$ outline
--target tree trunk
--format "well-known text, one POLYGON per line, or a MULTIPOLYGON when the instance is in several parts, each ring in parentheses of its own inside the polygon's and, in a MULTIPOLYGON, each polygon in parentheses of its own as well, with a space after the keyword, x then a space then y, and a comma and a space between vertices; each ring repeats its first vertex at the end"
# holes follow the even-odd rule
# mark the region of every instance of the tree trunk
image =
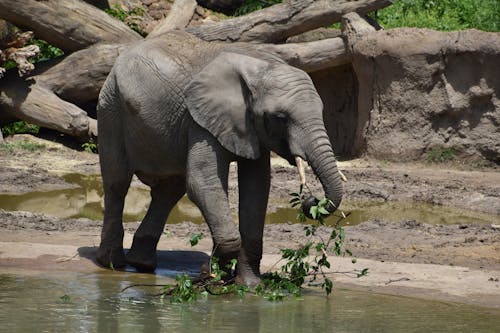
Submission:
POLYGON ((196 0, 176 0, 173 5, 167 17, 160 21, 153 31, 146 37, 150 38, 172 30, 180 29, 184 29, 189 23, 195 11, 197 4, 196 0))
POLYGON ((0 17, 20 27, 28 27, 35 32, 36 36, 66 51, 76 51, 100 42, 116 42, 125 43, 139 40, 143 38, 120 21, 108 15, 99 9, 82 1, 74 0, 25 0, 21 2, 9 0, 0 0, 0 17))
POLYGON ((76 106, 61 99, 50 90, 37 83, 27 85, 20 80, 0 87, 0 104, 3 110, 20 119, 73 136, 86 137, 92 135, 96 135, 96 121, 88 117, 86 112, 76 106))
POLYGON ((289 37, 340 21, 342 15, 352 12, 363 14, 391 5, 392 0, 342 0, 338 1, 326 0, 290 0, 281 4, 275 5, 243 16, 221 21, 217 23, 189 27, 185 30, 207 41, 223 41, 232 42, 236 41, 270 43, 278 43, 283 42, 289 37))
POLYGON ((99 44, 76 52, 65 58, 61 61, 45 70, 41 67, 38 71, 39 74, 33 76, 33 80, 51 90, 57 95, 67 101, 79 104, 83 104, 97 99, 100 90, 116 59, 120 52, 127 48, 130 44, 99 44))
MULTIPOLYGON (((64 58, 36 64, 37 68, 28 79, 14 79, 10 76, 0 80, 0 111, 24 120, 71 135, 85 137, 96 132, 96 122, 77 106, 97 100, 99 92, 119 53, 143 38, 123 23, 109 16, 101 10, 81 0, 23 0, 22 5, 12 0, 0 0, 0 17, 21 27, 29 27, 37 36, 64 50, 68 55, 64 58)), ((207 41, 231 42, 235 41, 254 42, 257 49, 275 54, 291 65, 312 72, 349 63, 351 59, 342 38, 329 38, 317 41, 300 43, 274 44, 283 42, 289 37, 339 21, 343 14, 354 11, 364 14, 391 4, 391 0, 290 0, 247 15, 212 23, 187 27, 186 31, 207 41)), ((176 0, 168 16, 160 22, 147 38, 152 38, 174 29, 184 29, 192 17, 196 7, 196 0, 176 0)), ((105 7, 107 0, 84 0, 105 7)), ((346 32, 348 42, 352 39, 346 32)))
POLYGON ((330 38, 322 40, 300 43, 276 44, 257 44, 256 47, 260 50, 274 53, 289 64, 308 72, 312 72, 324 69, 330 67, 339 66, 350 62, 350 57, 346 52, 343 40, 340 38, 330 38))
MULTIPOLYGON (((373 80, 365 74, 367 73, 366 68, 359 68, 368 64, 364 63, 360 64, 354 59, 352 59, 352 66, 358 80, 358 108, 357 106, 358 115, 357 125, 354 130, 355 134, 353 151, 359 154, 360 153, 365 150, 366 143, 365 138, 365 131, 366 125, 369 121, 372 101, 373 80)), ((350 13, 342 18, 341 29, 345 39, 347 52, 353 57, 353 47, 357 40, 359 40, 365 34, 371 33, 377 30, 356 13, 350 13)))

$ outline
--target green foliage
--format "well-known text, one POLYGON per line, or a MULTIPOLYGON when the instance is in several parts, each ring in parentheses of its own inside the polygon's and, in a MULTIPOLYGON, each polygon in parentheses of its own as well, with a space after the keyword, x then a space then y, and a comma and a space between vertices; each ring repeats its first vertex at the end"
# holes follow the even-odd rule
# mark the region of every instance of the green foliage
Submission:
MULTIPOLYGON (((171 293, 170 302, 175 303, 192 302, 198 300, 199 293, 195 290, 196 288, 189 276, 185 274, 176 276, 176 286, 172 289, 171 293)), ((167 289, 172 287, 168 285, 164 287, 167 289)))
POLYGON ((23 150, 33 152, 39 150, 47 148, 44 144, 40 144, 38 143, 25 140, 22 141, 19 141, 11 143, 4 143, 0 145, 0 151, 6 151, 9 153, 14 153, 19 150, 23 150))
POLYGON ((234 295, 242 296, 249 291, 248 287, 235 284, 233 280, 230 276, 234 275, 229 273, 234 271, 237 261, 236 259, 231 260, 229 264, 223 269, 219 267, 219 260, 215 257, 211 257, 210 262, 210 271, 207 279, 201 280, 194 282, 186 274, 176 275, 176 284, 164 286, 161 295, 162 299, 170 295, 170 303, 180 303, 196 301, 199 297, 206 297, 210 294, 211 295, 236 294, 234 295))
POLYGON ((17 134, 38 134, 40 127, 36 125, 31 124, 24 121, 16 121, 5 126, 1 129, 3 134, 6 136, 11 136, 17 134))
POLYGON ((247 0, 235 11, 235 16, 239 16, 248 14, 248 13, 262 9, 278 3, 282 3, 284 1, 282 0, 247 0))
POLYGON ((376 17, 379 23, 386 29, 398 27, 410 27, 429 28, 439 30, 450 31, 474 28, 486 31, 500 31, 500 0, 394 0, 393 5, 378 11, 376 17))
POLYGON ((89 153, 97 153, 98 151, 98 147, 97 145, 92 138, 90 140, 86 142, 81 145, 81 148, 85 151, 89 153))
MULTIPOLYGON (((333 289, 333 282, 328 276, 333 273, 326 271, 332 267, 329 261, 329 253, 338 256, 353 256, 350 250, 344 249, 345 233, 340 223, 346 216, 342 213, 335 224, 328 238, 324 240, 317 232, 321 226, 326 226, 325 218, 330 214, 326 208, 334 204, 328 199, 316 200, 317 204, 310 207, 310 215, 314 218, 315 224, 304 226, 305 238, 305 244, 296 249, 281 249, 283 264, 278 272, 271 272, 264 275, 262 281, 255 289, 255 293, 271 301, 278 301, 290 296, 300 297, 305 283, 309 286, 321 287, 329 296, 333 289)), ((233 279, 237 262, 235 258, 221 270, 217 257, 211 257, 209 265, 210 269, 206 279, 200 280, 195 283, 190 280, 188 276, 184 274, 176 277, 176 284, 164 287, 162 297, 170 295, 170 301, 175 303, 196 301, 199 296, 234 294, 241 296, 250 291, 247 287, 235 284, 233 279)), ((301 223, 307 219, 301 209, 304 198, 302 185, 298 193, 292 193, 290 202, 293 207, 300 206, 298 218, 301 223)), ((190 242, 193 247, 205 236, 201 233, 191 235, 190 242)), ((349 273, 356 277, 362 277, 368 273, 368 268, 360 270, 354 270, 349 273)), ((357 263, 353 257, 352 264, 357 263)))
POLYGON ((458 152, 455 148, 451 147, 447 148, 439 147, 434 147, 429 151, 427 152, 426 157, 426 161, 430 163, 443 163, 450 162, 456 159, 458 152))
POLYGON ((33 59, 33 62, 37 62, 44 61, 62 56, 64 53, 62 50, 50 44, 43 40, 33 38, 29 43, 31 46, 31 44, 36 45, 40 48, 40 52, 36 58, 37 59, 33 59))
POLYGON ((59 297, 59 301, 64 304, 67 304, 71 302, 71 297, 69 295, 65 294, 59 297))
MULTIPOLYGON (((282 249, 282 259, 286 261, 281 267, 281 272, 275 272, 268 275, 264 278, 261 285, 255 291, 270 300, 280 300, 289 295, 300 297, 302 288, 305 282, 309 286, 314 286, 322 288, 328 296, 333 291, 333 281, 329 278, 329 274, 326 270, 330 269, 329 254, 333 254, 337 256, 352 256, 351 250, 344 249, 345 232, 340 223, 346 215, 339 216, 327 240, 322 239, 317 233, 319 227, 326 225, 325 219, 329 214, 327 207, 333 205, 329 199, 323 198, 310 208, 309 212, 316 224, 304 226, 306 240, 304 245, 296 249, 282 249)), ((299 193, 292 193, 290 202, 293 208, 301 205, 304 199, 301 186, 299 193)), ((306 216, 299 207, 297 219, 301 223, 306 221, 306 216)), ((357 277, 365 276, 368 272, 367 268, 360 271, 351 271, 357 277)), ((351 262, 356 263, 355 258, 351 262)))
POLYGON ((132 20, 126 20, 132 16, 142 16, 146 13, 143 8, 139 6, 129 10, 124 10, 120 4, 115 4, 110 8, 105 10, 106 13, 111 16, 116 18, 125 23, 132 29, 142 35, 146 35, 145 34, 137 23, 132 20))
POLYGON ((189 241, 191 246, 194 246, 198 244, 200 240, 204 238, 204 234, 202 233, 198 233, 200 234, 192 234, 190 239, 189 241))

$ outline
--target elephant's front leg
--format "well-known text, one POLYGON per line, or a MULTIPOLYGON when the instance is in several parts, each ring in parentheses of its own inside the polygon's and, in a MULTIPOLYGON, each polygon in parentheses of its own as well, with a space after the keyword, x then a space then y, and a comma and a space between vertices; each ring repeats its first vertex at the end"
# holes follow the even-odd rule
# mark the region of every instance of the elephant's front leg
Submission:
MULTIPOLYGON (((233 259, 237 258, 241 244, 239 233, 235 224, 232 219, 228 197, 228 177, 230 158, 230 153, 220 146, 220 144, 211 136, 207 132, 207 135, 192 135, 188 153, 187 168, 186 190, 189 197, 200 209, 210 229, 213 241, 213 254, 218 258, 222 268, 233 259)), ((202 274, 207 273, 202 271, 202 274)))
POLYGON ((239 227, 242 243, 242 248, 238 257, 237 278, 237 283, 253 287, 260 283, 260 262, 262 257, 263 243, 263 231, 270 186, 270 166, 269 153, 263 151, 259 160, 243 160, 238 162, 239 200, 239 227))

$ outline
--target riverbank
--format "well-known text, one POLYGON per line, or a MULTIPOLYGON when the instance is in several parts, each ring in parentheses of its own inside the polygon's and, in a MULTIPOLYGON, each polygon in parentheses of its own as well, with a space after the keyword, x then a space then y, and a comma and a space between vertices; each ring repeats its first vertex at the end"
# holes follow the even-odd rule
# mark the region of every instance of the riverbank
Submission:
MULTIPOLYGON (((497 169, 461 170, 440 165, 418 164, 398 164, 368 160, 356 160, 338 163, 349 180, 345 185, 345 198, 349 200, 422 202, 488 213, 493 216, 491 223, 443 224, 430 225, 418 220, 399 219, 370 219, 358 225, 346 227, 347 246, 358 260, 354 267, 349 258, 334 258, 332 269, 336 271, 369 268, 369 276, 358 279, 334 273, 334 283, 340 286, 386 293, 460 302, 500 308, 500 174, 497 169)), ((87 219, 65 219, 28 212, 0 211, 0 266, 3 271, 46 270, 72 270, 92 272, 102 270, 93 261, 93 254, 99 242, 100 222, 87 219)), ((61 176, 70 173, 97 174, 99 170, 97 155, 70 149, 61 144, 28 136, 18 136, 6 141, 13 149, 1 149, 0 154, 0 193, 23 193, 71 187, 61 176), (32 151, 21 148, 21 142, 27 142, 38 147, 32 151)), ((169 224, 159 246, 161 272, 185 269, 195 271, 200 258, 211 251, 210 239, 204 239, 194 249, 187 243, 191 234, 202 232, 208 235, 208 227, 183 221, 179 224, 169 224)), ((300 244, 303 239, 302 225, 284 223, 265 226, 263 271, 270 270, 279 258, 279 249, 300 244)), ((283 165, 279 159, 273 165, 271 194, 269 211, 273 211, 283 206, 292 191, 296 191, 299 181, 294 169, 283 165)), ((125 246, 129 246, 137 223, 127 223, 126 228, 125 246)), ((313 193, 320 195, 319 185, 309 172, 309 185, 313 193)), ((230 183, 231 198, 235 198, 236 182, 233 172, 230 183)), ((322 232, 329 233, 327 227, 322 232)))

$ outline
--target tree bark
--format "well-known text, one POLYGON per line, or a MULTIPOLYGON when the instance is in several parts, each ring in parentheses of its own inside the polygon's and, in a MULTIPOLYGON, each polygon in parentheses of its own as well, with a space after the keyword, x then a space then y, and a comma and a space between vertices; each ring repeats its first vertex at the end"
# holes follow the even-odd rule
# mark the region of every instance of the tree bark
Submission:
POLYGON ((391 5, 392 0, 341 0, 337 1, 329 0, 290 0, 284 3, 275 5, 243 16, 221 21, 217 23, 189 27, 185 30, 207 41, 237 41, 271 43, 284 42, 288 37, 340 21, 342 15, 352 12, 363 14, 391 5))
POLYGON ((341 24, 341 28, 346 44, 346 48, 351 58, 352 66, 358 80, 358 95, 357 99, 358 107, 358 114, 357 125, 354 130, 355 134, 353 151, 359 153, 366 150, 365 130, 370 118, 370 110, 372 109, 373 95, 373 79, 365 73, 372 73, 372 70, 366 70, 365 66, 371 66, 371 64, 363 63, 360 64, 356 59, 357 57, 353 51, 355 43, 365 34, 372 33, 377 30, 356 13, 349 13, 342 18, 341 24))
POLYGON ((61 99, 57 96, 49 89, 40 84, 32 83, 28 85, 24 82, 17 81, 0 87, 0 104, 3 110, 20 119, 73 136, 84 137, 97 134, 97 130, 96 121, 88 117, 86 112, 74 105, 61 99))
POLYGON ((341 30, 344 37, 346 41, 348 52, 352 53, 352 48, 357 39, 368 33, 375 32, 376 30, 373 26, 369 24, 366 20, 356 13, 348 13, 342 17, 341 24, 341 30))
POLYGON ((74 0, 23 0, 21 5, 18 1, 6 0, 0 0, 0 17, 20 27, 28 27, 35 32, 36 36, 64 50, 71 51, 79 50, 100 42, 116 42, 125 43, 140 40, 142 37, 120 21, 111 17, 101 10, 82 1, 74 0))
POLYGON ((172 30, 180 29, 184 29, 189 23, 195 11, 197 4, 196 0, 176 0, 173 5, 168 15, 162 20, 158 24, 155 28, 147 37, 150 38, 172 30))
POLYGON ((256 48, 260 50, 274 53, 286 62, 291 65, 301 69, 307 72, 312 72, 324 69, 330 67, 339 66, 350 62, 350 58, 345 49, 343 38, 329 38, 327 39, 312 42, 279 44, 257 44, 256 48))
POLYGON ((63 99, 72 103, 83 104, 97 99, 100 90, 116 59, 121 52, 131 45, 128 44, 99 44, 74 53, 47 69, 40 68, 37 75, 33 75, 33 80, 52 90, 56 94, 63 99))
MULTIPOLYGON (((77 106, 97 100, 99 92, 118 55, 125 49, 142 38, 121 22, 110 17, 97 8, 78 0, 24 0, 22 6, 9 0, 0 0, 0 17, 22 26, 28 26, 48 42, 65 50, 76 51, 64 58, 37 64, 37 68, 27 80, 6 78, 0 80, 0 109, 8 114, 27 121, 71 135, 86 137, 90 134, 96 135, 96 122, 77 106)), ((246 16, 226 20, 218 23, 189 27, 187 31, 207 41, 236 41, 259 42, 254 48, 275 54, 291 65, 312 72, 348 63, 352 61, 342 38, 330 38, 312 42, 281 44, 274 44, 270 42, 283 42, 290 36, 338 21, 343 13, 354 10, 363 13, 390 5, 390 0, 290 0, 285 3, 273 6, 246 16)), ((177 0, 170 13, 148 37, 152 38, 172 29, 182 29, 192 17, 196 4, 194 0, 177 0)), ((350 32, 344 32, 348 44, 355 39, 350 32)), ((347 19, 355 20, 355 16, 348 14, 347 19)))

